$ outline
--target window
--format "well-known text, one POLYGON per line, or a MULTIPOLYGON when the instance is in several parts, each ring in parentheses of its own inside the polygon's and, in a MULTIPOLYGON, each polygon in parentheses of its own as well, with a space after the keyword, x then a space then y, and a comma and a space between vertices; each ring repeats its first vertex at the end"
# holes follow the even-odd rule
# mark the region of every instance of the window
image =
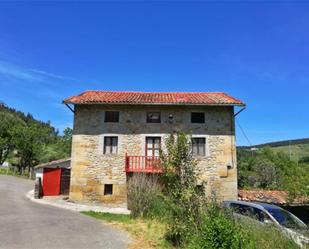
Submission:
POLYGON ((118 142, 118 137, 104 137, 104 154, 117 154, 118 142))
POLYGON ((119 112, 117 111, 106 111, 105 114, 104 122, 119 122, 119 112))
POLYGON ((191 115, 191 123, 205 123, 205 113, 201 112, 192 112, 191 115))
POLYGON ((205 156, 206 152, 205 154, 205 149, 206 139, 204 138, 192 138, 192 152, 194 156, 205 156))
POLYGON ((111 184, 104 184, 104 195, 112 195, 113 193, 113 185, 111 184))
POLYGON ((160 112, 148 112, 147 115, 147 123, 161 123, 161 117, 160 112))
POLYGON ((238 214, 247 216, 252 217, 253 215, 253 211, 252 207, 248 207, 250 206, 240 204, 232 203, 230 206, 236 214, 237 212, 238 214))
POLYGON ((234 212, 239 214, 241 215, 248 216, 252 218, 261 222, 265 222, 267 223, 272 222, 272 221, 268 215, 268 214, 257 208, 245 205, 233 203, 230 205, 234 212))
POLYGON ((159 154, 161 143, 161 138, 159 137, 146 137, 146 156, 159 156, 159 154))
POLYGON ((261 222, 269 223, 273 222, 272 221, 268 215, 268 214, 257 208, 253 208, 254 216, 253 218, 261 222))

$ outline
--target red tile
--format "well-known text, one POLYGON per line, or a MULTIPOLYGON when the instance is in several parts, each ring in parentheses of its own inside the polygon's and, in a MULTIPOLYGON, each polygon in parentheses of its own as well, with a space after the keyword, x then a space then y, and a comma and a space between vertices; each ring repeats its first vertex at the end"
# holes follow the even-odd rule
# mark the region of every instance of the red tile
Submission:
POLYGON ((68 98, 63 101, 64 103, 77 104, 89 104, 93 103, 112 104, 167 104, 202 105, 238 105, 242 106, 245 105, 242 101, 232 97, 222 92, 131 92, 123 91, 125 92, 107 91, 85 91, 79 95, 68 98))

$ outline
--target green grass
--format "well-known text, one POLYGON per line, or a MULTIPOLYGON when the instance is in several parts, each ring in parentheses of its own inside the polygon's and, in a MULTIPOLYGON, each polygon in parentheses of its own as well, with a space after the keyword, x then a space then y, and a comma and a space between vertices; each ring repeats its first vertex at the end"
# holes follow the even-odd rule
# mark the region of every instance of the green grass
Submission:
POLYGON ((4 168, 0 168, 0 174, 3 175, 14 175, 14 174, 11 170, 4 168))
POLYGON ((119 222, 128 224, 132 224, 135 222, 133 218, 130 215, 120 214, 104 213, 100 212, 88 211, 84 211, 80 213, 93 217, 97 219, 103 220, 109 222, 119 222))
POLYGON ((119 214, 103 213, 99 212, 87 211, 81 213, 103 221, 108 223, 121 229, 126 230, 130 234, 134 241, 129 245, 129 249, 152 249, 156 248, 161 249, 166 249, 173 248, 164 236, 166 232, 166 224, 153 219, 133 218, 129 215, 119 214))
POLYGON ((296 162, 303 157, 308 156, 309 156, 309 144, 301 144, 297 145, 286 146, 274 147, 270 147, 273 151, 278 152, 282 152, 289 156, 291 151, 291 160, 296 161, 296 162))
POLYGON ((270 225, 262 225, 256 222, 253 222, 249 220, 244 220, 240 221, 242 228, 245 232, 246 236, 250 238, 251 245, 247 248, 260 249, 258 248, 265 249, 301 249, 291 238, 289 238, 285 235, 275 227, 270 225))
MULTIPOLYGON (((153 219, 132 218, 130 215, 116 214, 105 213, 89 211, 90 212, 81 212, 81 213, 106 222, 127 231, 135 241, 128 246, 131 249, 150 249, 154 248, 163 249, 170 249, 175 248, 165 239, 164 235, 166 231, 166 224, 153 219)), ((244 219, 239 221, 244 232, 245 232, 246 236, 250 238, 248 248, 257 249, 299 249, 299 247, 290 239, 282 234, 276 227, 259 225, 259 223, 244 219)))
MULTIPOLYGON (((29 175, 27 174, 22 175, 18 173, 13 174, 15 173, 11 170, 7 170, 7 169, 0 168, 0 175, 7 175, 19 177, 27 179, 29 179, 29 175)), ((35 175, 32 176, 35 177, 35 175)), ((30 179, 33 180, 35 179, 30 179)))

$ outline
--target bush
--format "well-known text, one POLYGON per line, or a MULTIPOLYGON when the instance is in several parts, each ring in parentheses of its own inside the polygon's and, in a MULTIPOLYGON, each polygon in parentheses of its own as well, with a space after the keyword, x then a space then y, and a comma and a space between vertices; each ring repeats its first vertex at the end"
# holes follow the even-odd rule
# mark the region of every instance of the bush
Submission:
POLYGON ((201 212, 204 208, 205 200, 204 186, 202 182, 198 186, 197 174, 198 176, 198 170, 196 166, 196 162, 192 155, 191 137, 186 134, 181 132, 177 134, 171 134, 166 141, 166 150, 161 152, 161 159, 164 170, 164 173, 161 178, 165 186, 164 191, 170 210, 170 216, 168 222, 167 237, 174 245, 181 246, 185 244, 190 236, 195 233, 201 222, 201 212))
POLYGON ((249 241, 248 246, 242 248, 257 249, 298 249, 300 248, 295 242, 276 227, 272 225, 267 225, 261 224, 248 218, 249 219, 244 219, 237 221, 241 226, 243 232, 249 241))
POLYGON ((183 248, 194 249, 299 249, 292 239, 289 238, 285 235, 277 228, 271 225, 265 225, 245 217, 242 219, 235 220, 231 214, 222 211, 214 204, 210 204, 203 216, 201 225, 195 234, 190 237, 187 245, 183 245, 183 248))
POLYGON ((197 233, 192 236, 189 240, 187 248, 192 249, 200 249, 204 248, 211 249, 233 249, 250 248, 246 246, 250 246, 249 240, 245 238, 245 235, 241 228, 241 226, 235 222, 232 218, 228 216, 224 213, 214 204, 210 204, 206 212, 203 214, 201 226, 199 228, 197 233))
POLYGON ((131 211, 131 215, 134 217, 150 217, 159 215, 165 208, 164 199, 161 193, 161 187, 156 176, 151 174, 137 173, 138 174, 133 174, 130 178, 128 182, 128 206, 131 211))
POLYGON ((150 205, 146 213, 146 216, 149 218, 154 218, 161 221, 166 221, 170 216, 170 206, 168 203, 168 201, 161 191, 158 191, 153 197, 152 202, 151 200, 150 205))

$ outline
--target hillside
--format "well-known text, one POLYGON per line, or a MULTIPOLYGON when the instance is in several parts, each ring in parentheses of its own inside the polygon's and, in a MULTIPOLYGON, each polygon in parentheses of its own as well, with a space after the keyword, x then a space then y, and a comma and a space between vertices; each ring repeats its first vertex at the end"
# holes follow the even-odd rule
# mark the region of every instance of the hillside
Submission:
POLYGON ((53 128, 49 122, 44 122, 36 119, 29 113, 26 114, 13 108, 9 107, 4 103, 0 101, 0 112, 10 113, 10 114, 14 116, 15 119, 20 119, 26 123, 32 122, 37 124, 43 127, 50 129, 54 136, 58 136, 58 132, 54 127, 53 128))
POLYGON ((305 138, 303 139, 287 140, 261 144, 256 145, 252 146, 239 146, 239 150, 240 149, 250 150, 254 148, 258 149, 268 147, 275 152, 282 152, 289 156, 291 160, 296 161, 296 163, 300 159, 309 156, 309 138, 305 138))
POLYGON ((65 128, 63 136, 59 135, 58 130, 49 123, 51 122, 46 122, 36 119, 29 113, 26 114, 22 112, 9 107, 0 101, 0 165, 5 162, 9 162, 11 166, 15 166, 19 172, 26 168, 29 169, 38 164, 70 156, 71 140, 72 130, 69 128, 65 128))
POLYGON ((285 140, 272 142, 260 144, 252 146, 241 146, 239 147, 248 148, 252 148, 252 147, 256 148, 267 147, 265 146, 274 147, 281 147, 291 145, 296 145, 309 144, 309 138, 303 138, 301 139, 285 140))

